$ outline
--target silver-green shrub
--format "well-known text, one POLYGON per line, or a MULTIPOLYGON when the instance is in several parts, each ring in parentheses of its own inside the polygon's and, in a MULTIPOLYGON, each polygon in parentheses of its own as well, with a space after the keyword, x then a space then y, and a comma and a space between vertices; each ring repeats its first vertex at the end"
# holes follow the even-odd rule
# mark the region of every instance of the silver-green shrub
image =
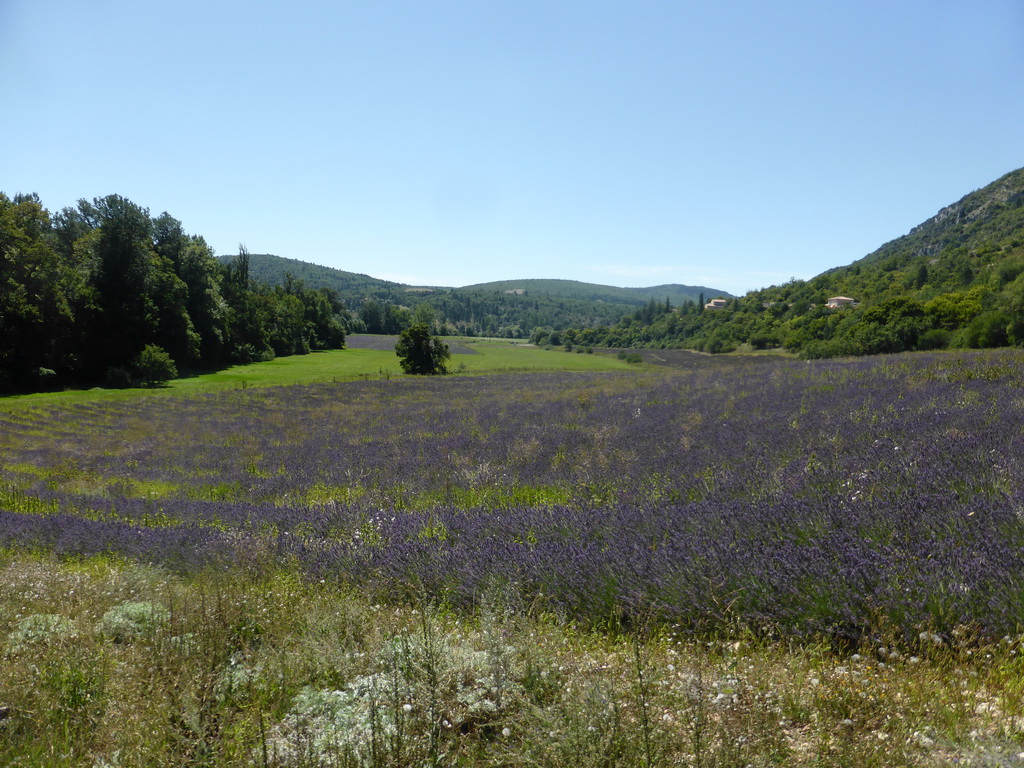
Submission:
POLYGON ((272 732, 266 746, 268 754, 280 765, 374 765, 384 758, 393 761, 415 760, 435 752, 446 734, 484 729, 500 730, 501 724, 524 706, 526 698, 522 683, 523 672, 514 647, 499 645, 479 651, 464 638, 452 634, 427 632, 400 636, 385 644, 378 657, 376 672, 357 677, 340 690, 302 688, 285 717, 272 732))
POLYGON ((36 647, 76 638, 78 634, 76 626, 69 618, 56 614, 33 614, 19 621, 7 639, 7 648, 12 653, 21 653, 36 647))
POLYGON ((102 635, 118 643, 128 642, 152 637, 159 628, 170 620, 170 612, 164 607, 156 603, 144 602, 126 602, 113 607, 104 614, 99 623, 98 629, 102 635))
POLYGON ((289 712, 268 740, 267 749, 276 764, 287 766, 312 765, 330 766, 341 765, 370 765, 376 746, 395 734, 395 715, 386 705, 388 682, 384 675, 377 674, 358 678, 342 690, 320 690, 310 687, 303 688, 295 698, 289 712))

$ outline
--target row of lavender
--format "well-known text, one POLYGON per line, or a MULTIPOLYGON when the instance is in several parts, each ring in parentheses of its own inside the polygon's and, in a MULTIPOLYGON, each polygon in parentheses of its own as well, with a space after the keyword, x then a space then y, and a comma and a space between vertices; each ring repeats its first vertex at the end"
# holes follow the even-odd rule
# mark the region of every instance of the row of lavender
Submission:
POLYGON ((1024 527, 1021 522, 1024 361, 1018 353, 900 357, 847 362, 704 366, 663 376, 538 375, 326 385, 10 414, 1 426, 11 491, 0 521, 0 541, 72 553, 115 552, 186 568, 209 562, 290 563, 319 578, 335 578, 389 595, 407 591, 465 605, 494 590, 590 621, 652 618, 691 626, 739 622, 791 632, 857 633, 884 620, 909 632, 924 626, 943 631, 967 623, 991 635, 1024 627, 1024 527), (127 498, 107 484, 101 496, 81 493, 82 475, 175 489, 155 499, 127 498), (346 502, 308 503, 311 488, 363 491, 346 502), (452 505, 453 490, 504 490, 471 507, 452 505), (551 503, 521 504, 516 489, 551 489, 551 503), (62 515, 18 514, 17 493, 62 515), (203 500, 211 482, 232 489, 227 500, 203 500))
POLYGON ((447 509, 372 517, 360 509, 334 509, 333 522, 351 527, 353 536, 324 538, 252 529, 224 530, 204 525, 144 526, 65 515, 39 516, 0 512, 0 540, 6 545, 44 549, 67 555, 110 553, 179 568, 296 566, 311 577, 336 579, 387 598, 437 599, 453 606, 467 606, 496 595, 597 623, 656 619, 686 626, 707 628, 739 624, 793 634, 823 633, 855 637, 882 622, 913 634, 923 628, 945 632, 967 624, 989 635, 1017 632, 1024 624, 1024 537, 1014 505, 986 499, 969 506, 938 497, 859 505, 838 515, 807 499, 767 504, 701 502, 653 508, 622 504, 586 509, 575 507, 530 507, 500 511, 447 509))
POLYGON ((642 501, 655 492, 671 500, 739 498, 760 500, 802 495, 855 498, 909 485, 917 493, 948 492, 967 497, 1016 489, 1020 475, 1022 399, 1016 358, 937 358, 722 369, 639 381, 624 375, 540 375, 355 383, 238 392, 191 399, 152 399, 107 406, 83 406, 0 419, 7 462, 29 478, 42 470, 171 486, 179 498, 201 498, 213 486, 248 502, 300 500, 313 487, 366 489, 385 501, 467 487, 545 487, 571 490, 584 499, 596 492, 625 501, 642 501))

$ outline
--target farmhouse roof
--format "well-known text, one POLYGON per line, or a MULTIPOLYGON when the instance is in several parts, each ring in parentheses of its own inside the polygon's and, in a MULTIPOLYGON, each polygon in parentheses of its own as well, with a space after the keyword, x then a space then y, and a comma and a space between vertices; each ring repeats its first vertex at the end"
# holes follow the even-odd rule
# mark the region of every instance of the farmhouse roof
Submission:
POLYGON ((852 298, 843 296, 838 296, 827 299, 826 306, 830 308, 835 308, 857 304, 856 300, 852 298))

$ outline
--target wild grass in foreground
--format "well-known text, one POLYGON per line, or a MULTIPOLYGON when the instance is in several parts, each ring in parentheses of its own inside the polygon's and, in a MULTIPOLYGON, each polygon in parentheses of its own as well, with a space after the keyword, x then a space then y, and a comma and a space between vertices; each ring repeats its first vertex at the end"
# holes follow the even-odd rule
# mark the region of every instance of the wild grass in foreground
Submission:
POLYGON ((946 642, 923 636, 913 647, 892 645, 881 635, 842 655, 826 645, 765 642, 742 632, 703 638, 660 625, 625 636, 592 631, 494 599, 484 599, 473 613, 454 614, 424 605, 391 606, 285 574, 254 580, 238 574, 210 572, 183 579, 158 569, 94 558, 74 565, 45 557, 6 556, 1 559, 0 635, 4 673, 0 678, 0 763, 6 766, 118 768, 353 766, 767 766, 1012 765, 1023 758, 1024 674, 1020 636, 985 645, 963 636, 946 642))

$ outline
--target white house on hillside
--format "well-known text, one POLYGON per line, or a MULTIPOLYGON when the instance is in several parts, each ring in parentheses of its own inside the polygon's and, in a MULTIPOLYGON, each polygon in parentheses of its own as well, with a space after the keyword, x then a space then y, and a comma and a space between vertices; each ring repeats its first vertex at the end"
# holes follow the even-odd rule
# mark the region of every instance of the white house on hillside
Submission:
POLYGON ((724 308, 728 304, 726 299, 717 298, 711 300, 704 305, 704 309, 719 309, 724 308))
POLYGON ((827 299, 826 307, 833 309, 849 306, 853 306, 857 303, 855 299, 843 296, 838 296, 827 299))

